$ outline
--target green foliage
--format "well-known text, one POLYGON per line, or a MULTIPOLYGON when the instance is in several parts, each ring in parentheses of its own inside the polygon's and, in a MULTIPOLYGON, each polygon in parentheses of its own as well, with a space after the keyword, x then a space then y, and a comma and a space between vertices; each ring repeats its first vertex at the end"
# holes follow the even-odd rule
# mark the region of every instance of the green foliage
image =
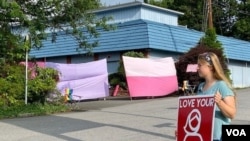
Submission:
POLYGON ((242 19, 237 21, 233 28, 233 29, 235 32, 235 38, 243 39, 249 41, 250 41, 250 25, 249 27, 250 18, 248 19, 242 19))
POLYGON ((237 20, 235 17, 237 17, 238 13, 238 9, 239 3, 238 5, 238 0, 216 0, 218 1, 213 1, 213 19, 214 27, 216 27, 216 32, 221 35, 226 36, 232 36, 236 33, 234 33, 232 28, 237 20))
POLYGON ((23 102, 24 86, 25 70, 24 66, 15 66, 5 65, 1 65, 0 68, 0 107, 7 107, 15 105, 18 105, 23 102))
POLYGON ((20 6, 14 1, 9 2, 8 0, 2 0, 0 3, 0 10, 1 8, 0 15, 0 40, 1 44, 0 45, 0 49, 1 57, 4 58, 6 63, 13 62, 17 62, 24 58, 25 53, 23 49, 22 48, 23 45, 21 37, 21 33, 19 34, 18 35, 19 31, 15 29, 21 24, 22 24, 26 23, 27 19, 22 10, 20 6))
POLYGON ((56 104, 58 105, 52 104, 44 104, 46 105, 36 103, 36 104, 21 105, 17 105, 5 108, 0 107, 0 119, 9 118, 24 117, 31 116, 35 116, 46 115, 56 113, 69 111, 69 109, 66 105, 62 104, 56 104))
POLYGON ((211 48, 201 44, 195 47, 190 49, 187 53, 180 57, 178 63, 177 61, 176 65, 178 80, 179 84, 182 84, 183 80, 190 80, 190 83, 196 85, 200 83, 203 79, 199 77, 197 73, 195 72, 186 72, 187 65, 190 64, 197 64, 198 55, 203 53, 206 52, 214 52, 218 57, 222 66, 224 73, 229 80, 230 80, 230 70, 229 70, 227 65, 227 61, 224 56, 223 52, 221 49, 211 48))
POLYGON ((67 111, 69 110, 63 102, 61 94, 57 93, 58 96, 56 100, 54 99, 51 101, 45 103, 47 96, 51 93, 55 93, 56 82, 58 75, 57 71, 50 68, 43 69, 38 67, 35 72, 37 77, 31 77, 32 72, 29 71, 28 95, 29 102, 28 105, 25 105, 25 99, 24 95, 25 85, 25 66, 21 65, 15 65, 1 64, 0 67, 0 119, 5 118, 9 118, 27 116, 32 116, 49 114, 59 112, 67 111))
POLYGON ((205 32, 205 36, 200 39, 200 42, 206 46, 211 47, 211 48, 222 49, 222 43, 221 45, 220 41, 217 40, 217 37, 215 29, 210 29, 210 28, 205 32))
MULTIPOLYGON (((220 35, 233 37, 244 40, 250 41, 250 24, 248 24, 250 21, 250 0, 218 0, 216 1, 212 1, 212 14, 213 14, 212 18, 213 22, 216 32, 220 35)), ((185 25, 189 28, 197 30, 202 31, 206 30, 207 18, 206 13, 208 12, 206 7, 204 7, 204 2, 208 1, 204 1, 172 0, 165 0, 161 1, 155 0, 145 0, 145 2, 158 6, 165 8, 176 10, 184 13, 184 15, 180 16, 178 21, 180 25, 185 25)))
MULTIPOLYGON (((16 65, 20 62, 24 60, 26 52, 30 50, 30 48, 35 47, 39 48, 42 47, 42 40, 49 39, 53 42, 56 42, 57 35, 64 34, 72 35, 71 37, 75 38, 78 43, 78 48, 87 52, 91 52, 93 47, 98 46, 98 40, 93 39, 93 42, 88 42, 90 38, 98 38, 100 29, 106 31, 115 29, 114 25, 106 24, 112 17, 97 17, 92 11, 100 7, 100 3, 99 0, 76 0, 72 1, 66 0, 35 0, 37 1, 29 0, 21 0, 15 1, 5 0, 1 0, 0 3, 0 56, 0 107, 10 108, 9 107, 20 105, 24 103, 25 74, 25 70, 24 66, 16 65), (29 33, 29 40, 25 40, 23 36, 29 33), (47 32, 48 28, 50 31, 49 35, 47 32)), ((30 103, 40 103, 45 104, 46 98, 49 94, 55 91, 57 71, 49 69, 43 69, 37 68, 35 72, 37 77, 31 78, 31 72, 29 72, 28 91, 28 99, 30 103)))
POLYGON ((166 7, 172 4, 174 0, 159 0, 161 1, 157 0, 144 0, 145 3, 147 3, 161 7, 166 7))
POLYGON ((197 74, 197 73, 188 72, 187 74, 186 69, 188 65, 189 64, 197 64, 198 55, 205 52, 214 52, 218 57, 220 61, 225 74, 228 78, 230 81, 230 71, 228 68, 226 61, 226 57, 223 52, 223 48, 221 43, 217 39, 216 30, 213 28, 208 28, 205 33, 205 34, 200 40, 200 44, 195 47, 190 49, 189 51, 179 58, 179 60, 176 64, 177 73, 178 79, 178 83, 181 84, 182 84, 183 80, 189 80, 191 84, 193 84, 197 85, 202 81, 197 74))
MULTIPOLYGON (((204 2, 208 2, 206 1, 195 1, 179 0, 175 0, 172 4, 167 7, 168 8, 179 11, 185 13, 179 19, 179 24, 183 25, 187 25, 188 28, 194 29, 199 31, 206 30, 207 19, 206 21, 207 17, 205 13, 208 13, 207 8, 208 7, 204 7, 204 2)), ((213 16, 212 15, 213 20, 213 23, 216 28, 215 31, 221 35, 230 36, 232 36, 232 26, 234 25, 235 21, 235 17, 237 14, 237 0, 216 0, 218 1, 213 1, 212 7, 213 11, 212 10, 213 16)))
POLYGON ((34 47, 38 48, 42 47, 42 40, 49 39, 53 42, 56 42, 57 36, 61 34, 68 34, 78 42, 78 49, 83 50, 87 52, 91 52, 94 47, 98 46, 98 40, 94 39, 93 42, 88 42, 90 38, 97 38, 99 34, 100 29, 104 29, 106 31, 115 29, 115 26, 110 24, 105 24, 113 18, 109 17, 97 17, 92 11, 100 7, 100 3, 99 0, 75 0, 71 1, 67 0, 35 0, 37 1, 29 0, 21 0, 15 1, 5 0, 1 0, 0 5, 0 43, 1 41, 0 48, 1 58, 4 58, 6 63, 16 63, 24 59, 25 54, 25 50, 34 47), (30 40, 29 44, 33 44, 27 47, 24 42, 24 35, 29 33, 30 40), (47 30, 50 30, 50 33, 47 33, 47 30))
POLYGON ((51 92, 55 91, 56 87, 56 79, 58 75, 58 72, 55 70, 51 68, 36 68, 36 77, 28 81, 28 89, 29 87, 28 96, 29 102, 34 103, 34 102, 38 102, 44 104, 46 100, 46 98, 50 93, 51 92))
POLYGON ((180 25, 183 25, 188 27, 189 28, 201 31, 202 29, 203 13, 203 9, 204 1, 196 1, 178 0, 174 0, 174 2, 170 5, 165 8, 167 8, 182 12, 185 14, 179 17, 179 21, 178 21, 180 25))
MULTIPOLYGON (((10 107, 20 105, 24 103, 25 87, 25 66, 21 65, 10 65, 6 64, 0 66, 0 107, 10 107)), ((29 79, 28 84, 28 99, 30 103, 40 103, 44 104, 45 100, 49 93, 54 92, 56 88, 56 79, 58 75, 58 72, 50 68, 36 68, 36 72, 29 72, 29 78, 33 79, 29 79), (36 73, 36 77, 33 78, 31 76, 32 73, 36 73)))
POLYGON ((124 89, 127 89, 126 78, 125 76, 124 78, 124 74, 117 72, 118 73, 109 74, 108 79, 109 77, 109 82, 110 86, 114 87, 113 88, 117 85, 118 85, 124 89))
POLYGON ((127 51, 129 52, 126 52, 122 55, 125 56, 133 57, 140 58, 145 58, 144 54, 141 52, 131 51, 127 51))
MULTIPOLYGON (((125 73, 123 62, 122 60, 121 60, 118 67, 117 73, 110 74, 109 77, 109 82, 110 86, 115 87, 116 85, 120 85, 123 89, 127 90, 127 85, 125 73)), ((133 51, 129 51, 125 53, 124 52, 123 56, 135 57, 140 58, 145 58, 144 54, 140 52, 133 51)))
POLYGON ((250 41, 250 24, 249 26, 250 18, 250 1, 248 0, 249 1, 244 0, 240 0, 238 8, 237 20, 236 21, 232 28, 232 32, 235 33, 232 35, 236 38, 237 38, 245 40, 250 41))

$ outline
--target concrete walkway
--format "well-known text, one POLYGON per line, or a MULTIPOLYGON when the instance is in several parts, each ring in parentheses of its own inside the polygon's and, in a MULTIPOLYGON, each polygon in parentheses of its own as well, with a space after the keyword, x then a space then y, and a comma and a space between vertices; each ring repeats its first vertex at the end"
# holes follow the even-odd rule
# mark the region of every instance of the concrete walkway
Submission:
MULTIPOLYGON (((10 119, 0 120, 0 140, 3 141, 175 141, 174 134, 174 130, 176 129, 177 115, 178 97, 169 96, 164 98, 130 100, 129 98, 115 98, 97 101, 87 101, 80 103, 80 110, 74 112, 57 114, 48 116, 44 116, 23 118, 10 119)), ((233 120, 233 124, 250 124, 250 88, 237 91, 238 110, 236 118, 233 120)))

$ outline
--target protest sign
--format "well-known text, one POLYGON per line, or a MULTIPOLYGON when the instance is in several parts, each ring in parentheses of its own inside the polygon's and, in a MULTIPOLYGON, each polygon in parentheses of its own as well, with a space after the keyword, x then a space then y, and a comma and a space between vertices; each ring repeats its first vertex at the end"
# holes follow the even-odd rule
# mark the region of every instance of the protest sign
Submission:
POLYGON ((212 141, 213 130, 214 110, 215 104, 213 95, 207 96, 202 95, 204 96, 185 96, 179 97, 178 115, 178 119, 177 130, 178 134, 177 141, 212 141))

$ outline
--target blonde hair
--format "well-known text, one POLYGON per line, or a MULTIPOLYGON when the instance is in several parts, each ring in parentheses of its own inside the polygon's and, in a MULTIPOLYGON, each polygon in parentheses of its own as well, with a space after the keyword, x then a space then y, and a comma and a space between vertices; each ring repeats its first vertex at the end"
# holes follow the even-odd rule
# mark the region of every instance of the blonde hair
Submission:
POLYGON ((223 80, 228 86, 228 87, 234 91, 233 87, 232 86, 231 82, 226 76, 224 72, 220 62, 216 54, 212 52, 205 52, 207 53, 200 54, 198 58, 199 61, 203 62, 207 62, 209 65, 213 67, 214 71, 213 75, 215 79, 219 80, 223 80))
POLYGON ((236 92, 228 78, 226 76, 224 72, 220 62, 216 54, 211 52, 207 52, 207 53, 200 54, 198 57, 198 61, 202 62, 203 63, 208 63, 212 68, 213 66, 213 71, 214 71, 213 75, 215 79, 224 81, 227 85, 233 92, 235 101, 235 105, 237 105, 236 98, 236 92))

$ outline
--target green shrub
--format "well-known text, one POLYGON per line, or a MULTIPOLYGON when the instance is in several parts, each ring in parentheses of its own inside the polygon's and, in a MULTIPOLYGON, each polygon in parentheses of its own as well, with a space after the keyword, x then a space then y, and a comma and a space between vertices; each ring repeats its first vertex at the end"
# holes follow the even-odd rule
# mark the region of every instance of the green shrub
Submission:
POLYGON ((36 102, 44 104, 46 102, 46 98, 51 92, 55 91, 56 87, 56 80, 58 73, 57 71, 51 68, 36 68, 36 77, 28 81, 28 98, 29 102, 33 103, 37 103, 36 102))
POLYGON ((111 74, 107 77, 109 77, 109 82, 110 86, 115 87, 117 85, 118 85, 124 89, 127 89, 126 81, 126 77, 124 77, 124 75, 120 73, 115 73, 111 74))
POLYGON ((25 70, 24 66, 20 66, 18 65, 14 66, 6 65, 2 65, 0 70, 0 104, 1 108, 2 106, 6 107, 14 105, 18 105, 23 102, 24 97, 25 79, 25 70))
MULTIPOLYGON (((12 65, 4 64, 0 66, 0 107, 4 107, 4 108, 13 106, 17 106, 23 104, 25 100, 25 66, 21 65, 12 65)), ((28 91, 28 101, 31 103, 40 103, 44 104, 47 96, 50 94, 48 93, 54 92, 56 88, 56 81, 58 76, 58 72, 55 70, 51 68, 37 68, 35 69, 36 77, 32 78, 31 76, 31 72, 29 70, 28 91)))

